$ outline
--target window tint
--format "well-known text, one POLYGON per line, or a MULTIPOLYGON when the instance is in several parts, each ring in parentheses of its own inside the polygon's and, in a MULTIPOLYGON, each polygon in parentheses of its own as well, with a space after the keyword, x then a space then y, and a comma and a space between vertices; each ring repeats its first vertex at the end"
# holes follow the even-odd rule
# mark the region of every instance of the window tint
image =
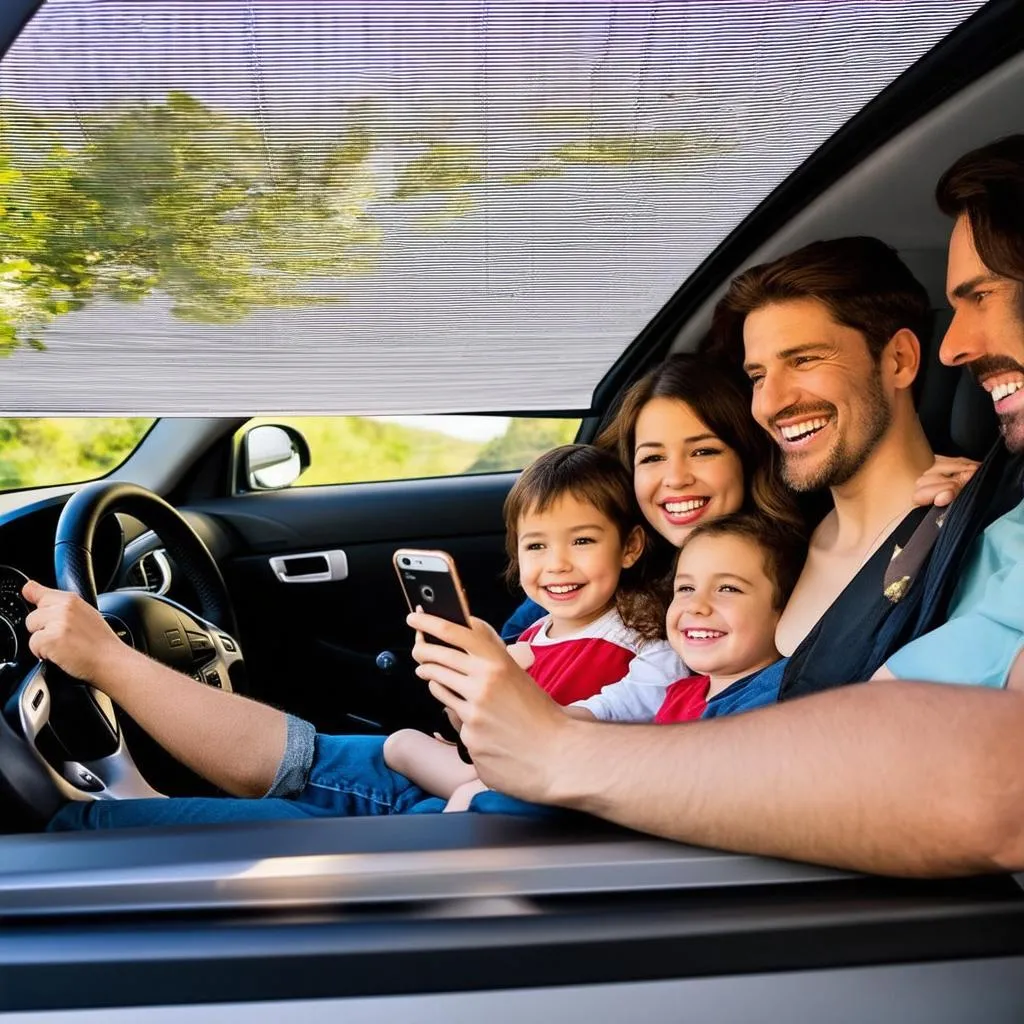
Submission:
POLYGON ((692 270, 787 176, 853 115, 982 4, 979 0, 866 3, 855 0, 587 0, 424 0, 414 3, 342 0, 47 0, 0 65, 0 339, 6 388, 32 413, 177 414, 474 412, 588 408, 596 383, 692 270))
POLYGON ((154 420, 141 418, 116 419, 82 418, 0 418, 0 490, 77 483, 98 478, 113 470, 125 460, 153 424, 154 420))
POLYGON ((244 430, 262 422, 293 426, 303 435, 310 447, 311 465, 293 486, 379 481, 519 470, 549 448, 574 441, 581 421, 562 419, 451 416, 406 417, 264 417, 250 421, 244 430))

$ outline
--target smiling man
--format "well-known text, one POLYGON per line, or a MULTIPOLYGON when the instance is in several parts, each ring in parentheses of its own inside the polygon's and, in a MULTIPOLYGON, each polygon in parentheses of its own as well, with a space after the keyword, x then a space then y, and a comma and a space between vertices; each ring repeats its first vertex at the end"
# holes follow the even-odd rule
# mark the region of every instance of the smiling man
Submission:
POLYGON ((928 294, 893 250, 877 238, 853 237, 816 242, 737 276, 716 309, 711 344, 741 364, 752 385, 751 413, 779 448, 784 481, 797 492, 829 491, 832 508, 814 530, 803 572, 779 622, 775 637, 779 651, 790 658, 781 684, 784 695, 803 694, 864 678, 877 670, 890 650, 876 650, 871 640, 895 611, 884 593, 884 580, 893 550, 905 548, 931 512, 916 504, 918 480, 932 464, 934 457, 917 415, 912 388, 921 364, 921 342, 931 328, 928 294))

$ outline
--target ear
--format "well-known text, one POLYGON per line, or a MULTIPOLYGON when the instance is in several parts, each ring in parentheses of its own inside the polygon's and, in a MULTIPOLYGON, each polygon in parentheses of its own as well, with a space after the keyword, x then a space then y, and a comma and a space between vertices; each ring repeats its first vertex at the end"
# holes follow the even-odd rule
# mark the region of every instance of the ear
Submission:
POLYGON ((910 389, 919 372, 921 365, 921 344, 915 333, 906 327, 896 332, 889 341, 882 357, 890 372, 893 386, 899 390, 910 389))
POLYGON ((626 569, 632 567, 638 560, 643 553, 646 541, 643 529, 639 526, 635 526, 630 532, 623 545, 622 568, 626 569))

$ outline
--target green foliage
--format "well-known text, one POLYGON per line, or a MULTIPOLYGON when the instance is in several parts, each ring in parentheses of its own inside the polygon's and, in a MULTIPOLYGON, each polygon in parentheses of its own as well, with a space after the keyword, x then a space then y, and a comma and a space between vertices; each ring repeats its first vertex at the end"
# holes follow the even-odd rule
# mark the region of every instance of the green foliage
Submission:
MULTIPOLYGON (((445 433, 359 417, 264 417, 248 422, 246 429, 262 421, 294 425, 311 446, 311 466, 298 482, 300 486, 323 484, 409 479, 522 469, 546 449, 573 441, 580 421, 525 418, 511 419, 504 435, 483 443, 458 439, 445 433)), ((124 461, 154 422, 143 418, 0 418, 0 490, 81 482, 103 476, 124 461)))
MULTIPOLYGON (((60 110, 38 114, 10 101, 0 100, 0 357, 27 343, 41 349, 47 324, 99 296, 135 303, 157 290, 171 297, 174 316, 205 323, 237 322, 259 308, 319 305, 341 300, 316 287, 318 277, 333 280, 372 269, 381 258, 382 234, 377 218, 384 203, 436 195, 441 203, 418 215, 417 227, 436 231, 475 208, 474 187, 487 180, 486 153, 481 145, 444 140, 455 128, 451 118, 427 110, 393 125, 371 99, 354 103, 341 114, 342 130, 309 124, 260 122, 214 110, 182 91, 170 91, 163 102, 134 102, 81 116, 60 110), (425 148, 400 168, 391 194, 379 195, 374 157, 391 153, 401 139, 425 143, 425 148)), ((554 108, 523 113, 523 122, 540 136, 554 131, 560 140, 521 169, 497 174, 492 184, 516 188, 559 175, 572 164, 623 164, 706 156, 729 148, 723 141, 694 132, 599 133, 589 111, 554 108)))
POLYGON ((103 476, 120 464, 135 447, 152 424, 153 420, 141 418, 110 419, 90 418, 33 418, 11 419, 0 419, 0 490, 80 482, 103 476))
POLYGON ((411 161, 399 177, 392 194, 395 199, 403 200, 421 195, 461 188, 483 181, 483 156, 478 146, 456 145, 436 142, 431 145, 423 155, 411 161))
POLYGON ((572 441, 578 429, 579 420, 512 419, 504 435, 484 443, 462 440, 445 433, 359 417, 271 417, 250 420, 245 429, 262 422, 292 425, 302 433, 310 447, 311 464, 296 486, 409 479, 521 469, 542 452, 554 446, 572 441))
POLYGON ((722 141, 699 136, 688 132, 667 132, 646 134, 625 133, 602 135, 593 135, 582 141, 568 143, 555 150, 555 156, 567 163, 576 164, 630 164, 635 162, 672 160, 685 156, 705 156, 727 151, 731 147, 722 141))
POLYGON ((474 473, 521 469, 542 453, 556 446, 573 442, 579 427, 579 420, 517 418, 511 420, 505 434, 486 443, 466 472, 474 473))

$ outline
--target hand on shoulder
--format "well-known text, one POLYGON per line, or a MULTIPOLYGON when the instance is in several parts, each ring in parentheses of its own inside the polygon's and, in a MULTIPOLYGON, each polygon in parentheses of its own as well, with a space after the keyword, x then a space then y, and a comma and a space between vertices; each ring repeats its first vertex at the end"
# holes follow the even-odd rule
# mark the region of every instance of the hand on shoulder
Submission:
POLYGON ((975 473, 981 463, 966 458, 937 455, 933 464, 916 482, 913 498, 914 504, 920 506, 933 504, 939 507, 949 505, 975 473))

